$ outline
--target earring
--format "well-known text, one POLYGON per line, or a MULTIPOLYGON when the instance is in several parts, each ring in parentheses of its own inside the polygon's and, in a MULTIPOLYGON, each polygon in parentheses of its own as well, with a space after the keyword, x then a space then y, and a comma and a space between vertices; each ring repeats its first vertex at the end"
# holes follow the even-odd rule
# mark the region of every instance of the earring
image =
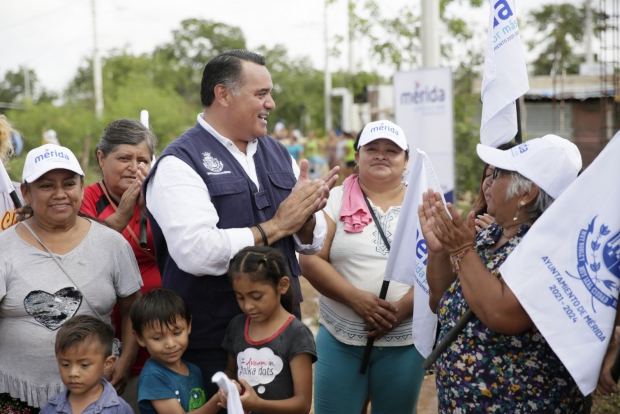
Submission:
POLYGON ((405 167, 403 171, 403 174, 402 175, 404 179, 409 173, 409 170, 405 167))
POLYGON ((520 211, 521 207, 525 206, 525 203, 522 199, 518 205, 517 211, 515 217, 514 216, 513 221, 517 221, 520 211))

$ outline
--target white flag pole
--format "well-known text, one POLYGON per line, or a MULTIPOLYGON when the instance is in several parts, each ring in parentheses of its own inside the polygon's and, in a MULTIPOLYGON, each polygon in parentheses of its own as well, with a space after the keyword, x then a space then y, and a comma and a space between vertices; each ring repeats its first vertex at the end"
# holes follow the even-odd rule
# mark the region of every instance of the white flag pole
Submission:
POLYGON ((22 204, 18 196, 15 188, 12 183, 10 178, 3 164, 0 161, 0 192, 9 193, 15 207, 16 208, 21 208, 22 204))

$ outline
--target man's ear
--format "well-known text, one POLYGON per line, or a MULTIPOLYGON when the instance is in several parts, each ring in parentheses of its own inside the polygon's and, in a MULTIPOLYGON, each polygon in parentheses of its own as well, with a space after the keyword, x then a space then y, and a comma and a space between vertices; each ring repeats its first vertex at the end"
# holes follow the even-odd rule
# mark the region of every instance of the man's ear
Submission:
POLYGON ((111 367, 113 365, 117 358, 115 355, 111 355, 105 360, 104 365, 104 372, 107 372, 111 367))
POLYGON ((190 320, 187 325, 188 335, 191 333, 192 323, 192 321, 190 320))
POLYGON ((229 105, 229 98, 231 94, 231 91, 225 86, 221 84, 219 84, 215 86, 214 91, 214 100, 218 102, 221 106, 226 107, 230 106, 229 105))

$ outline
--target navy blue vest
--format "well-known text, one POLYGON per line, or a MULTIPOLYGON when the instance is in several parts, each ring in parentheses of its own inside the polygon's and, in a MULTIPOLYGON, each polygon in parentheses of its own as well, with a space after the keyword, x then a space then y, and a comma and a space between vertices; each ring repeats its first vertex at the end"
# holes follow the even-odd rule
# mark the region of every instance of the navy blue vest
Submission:
MULTIPOLYGON (((279 205, 290 193, 297 181, 292 168, 290 155, 284 146, 269 136, 258 139, 257 151, 253 157, 260 186, 260 191, 231 153, 213 136, 198 124, 169 145, 162 153, 159 160, 171 155, 181 159, 200 175, 208 189, 211 200, 219 216, 218 229, 250 227, 273 218, 279 205)), ((224 275, 196 276, 181 271, 170 255, 165 238, 157 222, 149 211, 149 217, 155 244, 157 262, 162 278, 162 285, 181 294, 189 304, 193 317, 189 348, 220 348, 227 326, 232 318, 241 313, 230 282, 224 275)), ((280 249, 287 259, 293 275, 292 286, 301 302, 301 296, 298 277, 301 273, 295 254, 293 237, 289 236, 271 244, 280 249)), ((142 186, 145 195, 148 182, 157 169, 157 162, 142 186)), ((186 209, 191 215, 191 205, 186 209)), ((166 194, 158 194, 159 198, 166 194)))

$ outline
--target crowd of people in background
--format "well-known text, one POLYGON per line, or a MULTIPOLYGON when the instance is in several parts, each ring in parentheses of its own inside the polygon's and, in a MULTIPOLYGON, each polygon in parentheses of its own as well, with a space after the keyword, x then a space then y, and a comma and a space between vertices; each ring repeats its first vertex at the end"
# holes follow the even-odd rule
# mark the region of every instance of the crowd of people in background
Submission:
POLYGON ((327 136, 317 137, 314 130, 308 130, 305 136, 297 129, 287 130, 282 120, 279 128, 274 129, 272 136, 282 143, 287 149, 291 155, 298 163, 305 158, 309 163, 309 174, 312 179, 320 177, 338 165, 340 169, 338 184, 342 182, 349 176, 355 173, 355 150, 353 146, 358 133, 339 130, 329 130, 327 136))

